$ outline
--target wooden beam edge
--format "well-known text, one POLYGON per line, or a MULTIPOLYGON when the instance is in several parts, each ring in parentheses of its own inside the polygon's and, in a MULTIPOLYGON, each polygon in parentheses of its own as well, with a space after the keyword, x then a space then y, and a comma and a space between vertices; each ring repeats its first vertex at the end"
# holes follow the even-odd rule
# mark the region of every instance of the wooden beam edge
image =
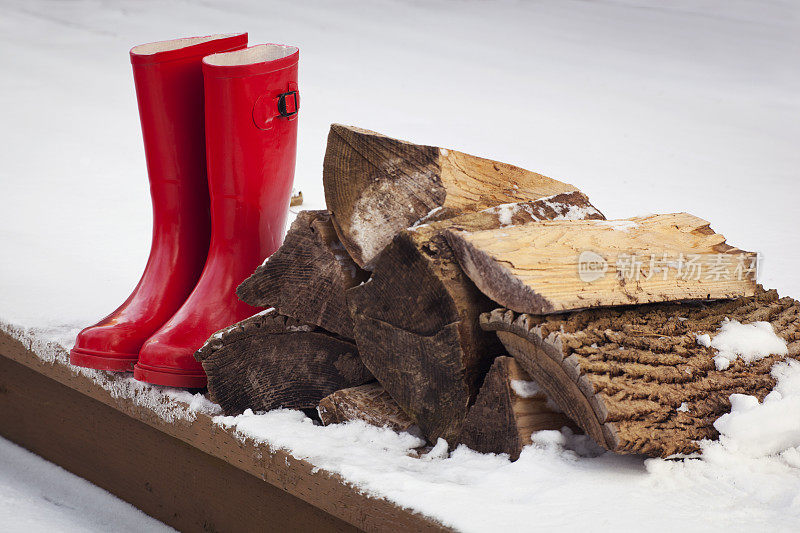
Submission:
MULTIPOLYGON (((317 469, 308 461, 297 459, 285 450, 271 450, 268 445, 256 443, 249 439, 243 441, 233 432, 213 423, 211 416, 198 412, 194 421, 181 420, 167 422, 150 409, 137 405, 125 398, 114 398, 109 392, 75 369, 58 361, 48 362, 41 359, 22 342, 5 331, 0 330, 0 356, 5 357, 115 409, 212 456, 216 457, 365 531, 390 530, 399 526, 418 531, 447 531, 451 529, 417 512, 402 508, 387 500, 365 495, 337 474, 317 469)), ((187 405, 174 399, 177 404, 187 405)))

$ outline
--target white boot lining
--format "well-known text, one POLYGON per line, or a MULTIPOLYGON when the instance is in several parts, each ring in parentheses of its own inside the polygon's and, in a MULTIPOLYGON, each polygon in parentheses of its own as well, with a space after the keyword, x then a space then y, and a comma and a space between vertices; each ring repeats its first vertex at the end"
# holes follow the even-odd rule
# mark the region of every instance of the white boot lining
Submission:
POLYGON ((215 40, 223 39, 239 35, 239 33, 233 33, 231 34, 218 34, 202 37, 198 37, 182 38, 164 41, 145 44, 134 47, 131 52, 136 55, 150 55, 162 52, 176 50, 215 40))
POLYGON ((213 54, 205 58, 205 63, 215 66, 240 66, 267 62, 283 58, 291 55, 299 49, 293 46, 270 44, 263 44, 236 51, 213 54))

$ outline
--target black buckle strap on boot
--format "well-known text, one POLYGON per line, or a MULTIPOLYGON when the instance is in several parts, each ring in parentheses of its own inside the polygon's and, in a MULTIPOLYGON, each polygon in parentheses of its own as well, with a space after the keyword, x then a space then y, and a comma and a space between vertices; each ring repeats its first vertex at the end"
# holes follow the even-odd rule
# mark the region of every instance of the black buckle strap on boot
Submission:
POLYGON ((278 95, 278 100, 277 105, 279 116, 286 117, 290 117, 296 115, 299 110, 299 94, 297 90, 292 90, 278 95), (290 105, 287 105, 287 98, 291 97, 292 101, 290 105))

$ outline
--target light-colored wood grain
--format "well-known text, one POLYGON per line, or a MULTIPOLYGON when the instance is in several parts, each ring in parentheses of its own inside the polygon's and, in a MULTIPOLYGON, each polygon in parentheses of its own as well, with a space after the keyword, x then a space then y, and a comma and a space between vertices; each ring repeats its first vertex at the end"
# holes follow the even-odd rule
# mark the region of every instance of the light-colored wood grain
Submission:
POLYGON ((534 314, 544 314, 592 307, 637 304, 660 301, 729 298, 753 295, 755 288, 755 274, 748 271, 756 259, 756 254, 739 250, 726 244, 725 237, 711 230, 707 221, 684 212, 613 221, 583 220, 546 221, 507 228, 471 232, 448 230, 446 235, 463 269, 483 293, 498 303, 515 311, 534 314), (585 269, 586 257, 594 258, 606 265, 607 270, 595 280, 585 269))

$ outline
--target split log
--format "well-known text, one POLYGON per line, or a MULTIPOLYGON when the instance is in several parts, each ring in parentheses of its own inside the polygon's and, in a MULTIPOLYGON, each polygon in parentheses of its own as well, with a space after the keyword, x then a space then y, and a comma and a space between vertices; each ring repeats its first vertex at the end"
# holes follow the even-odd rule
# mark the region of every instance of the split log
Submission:
POLYGON ((559 429, 573 424, 565 415, 549 407, 546 395, 512 357, 501 356, 496 358, 486 377, 474 404, 469 410, 458 442, 466 445, 471 449, 484 453, 507 453, 512 461, 518 458, 523 447, 532 443, 531 436, 534 431, 559 429))
POLYGON ((258 307, 273 307, 280 313, 349 338, 353 338, 353 323, 346 305, 345 291, 367 279, 368 273, 362 270, 352 261, 339 241, 327 211, 301 211, 287 234, 283 244, 274 254, 237 288, 239 298, 250 305, 258 307))
POLYGON ((209 398, 221 406, 226 414, 238 414, 249 408, 256 410, 268 410, 277 408, 314 409, 324 397, 339 389, 360 385, 375 380, 359 359, 355 345, 351 341, 334 336, 315 326, 302 323, 271 310, 245 320, 214 334, 195 355, 207 374, 209 398))
POLYGON ((438 209, 437 216, 446 217, 462 212, 475 211, 503 203, 529 201, 556 194, 575 191, 575 187, 517 167, 451 150, 414 144, 355 127, 333 124, 330 129, 323 171, 323 180, 327 207, 334 215, 334 223, 343 244, 357 264, 368 269, 376 257, 397 233, 438 209))
POLYGON ((542 218, 565 216, 603 217, 579 191, 517 205, 490 209, 420 226, 401 232, 376 260, 372 276, 368 282, 346 291, 354 324, 354 334, 363 362, 432 443, 441 437, 450 442, 456 442, 467 412, 494 357, 503 352, 494 335, 488 335, 479 328, 478 318, 481 313, 496 307, 463 273, 442 233, 443 228, 471 229, 501 227, 510 222, 528 222, 542 218))
POLYGON ((482 315, 481 324, 488 331, 495 331, 509 352, 559 407, 601 446, 618 453, 637 453, 664 457, 677 453, 699 452, 698 440, 718 437, 712 422, 730 410, 730 395, 735 393, 751 395, 762 401, 776 383, 769 370, 782 357, 773 355, 747 364, 738 358, 725 370, 716 370, 714 349, 699 345, 696 336, 707 333, 713 336, 724 319, 729 318, 745 323, 764 321, 771 323, 776 333, 787 342, 789 357, 800 358, 800 303, 790 298, 779 298, 775 291, 765 291, 759 286, 754 296, 724 301, 650 304, 636 307, 594 309, 561 315, 534 316, 501 309, 482 315))
POLYGON ((711 230, 707 221, 685 213, 679 213, 609 221, 550 221, 494 230, 474 231, 448 230, 447 237, 463 269, 482 292, 501 305, 518 312, 544 314, 593 307, 680 300, 730 298, 753 295, 755 290, 755 268, 756 254, 739 250, 725 243, 725 237, 711 230))
POLYGON ((340 390, 335 392, 321 400, 317 409, 323 425, 328 425, 356 420, 360 420, 379 427, 388 427, 397 431, 405 431, 414 425, 411 420, 380 384, 376 383, 370 383, 363 385, 340 390))

